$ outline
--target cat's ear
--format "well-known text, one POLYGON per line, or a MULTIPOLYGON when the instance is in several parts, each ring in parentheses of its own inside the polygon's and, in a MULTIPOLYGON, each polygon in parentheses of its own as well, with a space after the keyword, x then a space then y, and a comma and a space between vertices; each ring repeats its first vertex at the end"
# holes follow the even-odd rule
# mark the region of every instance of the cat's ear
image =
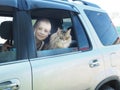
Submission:
POLYGON ((71 29, 68 29, 67 31, 67 35, 70 35, 71 31, 71 29))
POLYGON ((61 31, 61 30, 58 26, 57 34, 59 35, 61 31))

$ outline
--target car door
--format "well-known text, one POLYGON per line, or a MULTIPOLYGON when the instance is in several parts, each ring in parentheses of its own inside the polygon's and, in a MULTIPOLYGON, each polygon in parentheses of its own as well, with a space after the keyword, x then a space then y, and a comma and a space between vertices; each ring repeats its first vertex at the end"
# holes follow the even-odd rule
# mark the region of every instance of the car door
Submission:
POLYGON ((23 48, 27 47, 24 45, 25 40, 21 40, 21 36, 23 39, 25 35, 23 36, 22 36, 23 34, 21 30, 23 30, 24 25, 21 24, 25 24, 21 22, 18 21, 20 21, 19 18, 22 21, 24 21, 19 17, 21 16, 21 14, 16 14, 17 11, 14 10, 17 10, 9 7, 3 7, 1 8, 0 9, 0 45, 1 43, 0 50, 0 90, 32 90, 32 84, 31 73, 31 69, 29 61, 27 58, 27 53, 26 49, 23 48), (22 27, 20 26, 22 25, 22 27))
MULTIPOLYGON (((76 43, 75 47, 74 45, 68 48, 55 49, 51 50, 47 50, 37 51, 37 58, 30 59, 31 64, 33 73, 33 90, 86 90, 90 89, 91 86, 95 80, 94 81, 94 76, 98 75, 97 71, 98 72, 102 72, 103 68, 104 70, 102 58, 101 56, 96 49, 92 45, 93 41, 90 45, 90 42, 84 30, 84 28, 80 22, 77 15, 75 14, 66 12, 61 10, 55 10, 44 9, 44 10, 34 11, 30 14, 37 15, 35 14, 36 12, 38 16, 35 17, 40 17, 42 16, 38 13, 43 13, 44 17, 46 17, 45 15, 50 15, 50 16, 48 17, 51 18, 52 18, 52 24, 55 25, 53 24, 57 25, 57 23, 56 21, 60 21, 63 22, 61 26, 64 28, 69 27, 67 26, 71 25, 74 27, 70 27, 72 32, 71 35, 73 34, 72 38, 76 43), (53 14, 55 15, 51 15, 49 14, 53 13, 53 12, 57 12, 53 14), (50 12, 45 12, 45 10, 46 10, 50 12), (55 22, 53 20, 57 18, 55 21, 55 22), (63 18, 62 21, 61 20, 61 18, 63 18), (58 12, 61 12, 61 15, 60 13, 58 12)), ((35 21, 35 18, 32 19, 35 21)))
POLYGON ((97 45, 100 47, 102 47, 102 49, 100 49, 100 51, 103 55, 105 64, 105 69, 106 77, 114 76, 116 71, 118 73, 119 73, 120 65, 119 61, 120 55, 120 48, 119 50, 120 46, 120 41, 119 36, 112 22, 107 14, 108 13, 106 13, 102 11, 101 12, 99 11, 89 10, 85 10, 85 12, 96 33, 97 37, 98 36, 100 43, 97 45), (103 20, 103 23, 101 23, 101 20, 103 20))
POLYGON ((31 76, 30 65, 28 61, 29 60, 22 60, 19 62, 16 61, 18 60, 10 62, 2 63, 0 65, 0 90, 25 90, 29 89, 27 90, 32 90, 31 87, 31 76))

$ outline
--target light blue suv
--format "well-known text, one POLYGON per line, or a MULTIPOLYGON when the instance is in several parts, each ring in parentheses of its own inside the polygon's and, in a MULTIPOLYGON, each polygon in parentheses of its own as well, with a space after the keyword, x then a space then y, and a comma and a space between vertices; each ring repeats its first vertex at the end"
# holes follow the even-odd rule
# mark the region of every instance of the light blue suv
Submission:
MULTIPOLYGON (((119 42, 120 44, 120 39, 111 21, 106 12, 96 5, 88 2, 82 1, 70 1, 64 0, 66 1, 56 0, 0 0, 0 90, 120 90, 120 47, 119 42), (35 41, 34 32, 33 28, 35 21, 43 17, 49 19, 52 25, 51 35, 56 32, 57 28, 60 27, 64 30, 71 27, 71 34, 73 43, 67 48, 52 49, 46 50, 37 50, 35 41), (3 45, 6 43, 10 44, 12 47, 8 48, 7 47, 8 51, 3 51, 3 45)), ((49 42, 49 36, 44 42, 46 43, 49 42)))

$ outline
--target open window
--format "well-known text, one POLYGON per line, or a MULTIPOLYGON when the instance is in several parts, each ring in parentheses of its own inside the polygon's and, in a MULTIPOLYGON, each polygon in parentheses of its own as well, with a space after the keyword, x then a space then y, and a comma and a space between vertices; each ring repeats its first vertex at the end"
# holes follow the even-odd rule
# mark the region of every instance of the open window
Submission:
MULTIPOLYGON (((78 51, 78 46, 75 32, 73 28, 72 17, 71 19, 70 11, 65 10, 53 9, 35 9, 37 10, 32 10, 31 13, 33 28, 35 23, 38 19, 42 18, 46 18, 50 20, 51 24, 51 30, 50 34, 44 41, 45 46, 49 47, 50 42, 51 38, 52 35, 56 33, 57 33, 59 27, 61 29, 63 33, 66 33, 70 28, 71 32, 70 30, 71 41, 69 45, 66 46, 68 47, 49 48, 45 49, 47 48, 44 49, 44 48, 40 50, 37 50, 37 56, 39 57, 48 56, 67 53, 78 51)), ((62 39, 62 37, 60 38, 58 38, 59 36, 59 35, 57 36, 59 42, 59 39, 62 39)), ((55 41, 54 39, 53 42, 55 41)), ((63 44, 65 44, 64 42, 63 44)), ((36 38, 35 39, 36 41, 36 38)), ((67 43, 67 40, 66 41, 67 43)))

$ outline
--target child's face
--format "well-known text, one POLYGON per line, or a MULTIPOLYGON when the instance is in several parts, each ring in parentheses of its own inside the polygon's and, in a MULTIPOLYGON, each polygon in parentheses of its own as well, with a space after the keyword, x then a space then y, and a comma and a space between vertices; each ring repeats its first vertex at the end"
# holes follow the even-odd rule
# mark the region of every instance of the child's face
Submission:
POLYGON ((47 38, 50 33, 51 29, 51 24, 48 22, 43 21, 39 22, 37 27, 35 29, 35 35, 38 40, 43 40, 47 38))

